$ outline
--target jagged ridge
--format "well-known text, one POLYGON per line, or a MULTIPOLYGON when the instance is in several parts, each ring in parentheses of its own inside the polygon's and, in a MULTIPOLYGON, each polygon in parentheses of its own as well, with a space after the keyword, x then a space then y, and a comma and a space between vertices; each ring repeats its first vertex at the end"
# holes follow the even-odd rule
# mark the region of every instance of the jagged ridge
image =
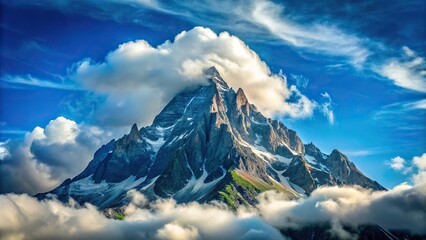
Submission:
MULTIPOLYGON (((173 98, 154 120, 152 125, 139 129, 133 124, 130 133, 101 147, 95 154, 94 158, 83 172, 73 179, 69 179, 49 193, 56 194, 62 201, 72 197, 80 203, 89 202, 103 208, 121 206, 127 202, 126 191, 136 188, 151 199, 172 197, 179 202, 221 200, 226 202, 231 207, 255 203, 257 194, 263 191, 272 189, 284 192, 292 199, 309 194, 317 187, 327 185, 358 185, 376 190, 384 190, 382 186, 363 175, 349 159, 336 149, 329 155, 324 154, 312 143, 304 145, 295 131, 289 129, 282 123, 265 117, 249 102, 242 88, 236 92, 228 86, 214 67, 205 71, 208 84, 185 90, 173 98)), ((47 193, 37 195, 43 198, 47 193)))

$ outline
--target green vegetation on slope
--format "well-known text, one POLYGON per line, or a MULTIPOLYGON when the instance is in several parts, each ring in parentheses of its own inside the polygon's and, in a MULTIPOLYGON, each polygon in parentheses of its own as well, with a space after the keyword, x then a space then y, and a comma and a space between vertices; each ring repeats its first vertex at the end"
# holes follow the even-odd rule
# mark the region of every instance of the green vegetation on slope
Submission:
POLYGON ((256 203, 256 197, 259 193, 270 190, 276 190, 282 192, 286 190, 280 185, 276 183, 274 183, 271 185, 260 179, 252 176, 242 171, 238 170, 231 169, 230 172, 232 179, 229 184, 225 185, 224 189, 221 191, 219 191, 219 199, 227 204, 231 209, 236 210, 237 207, 242 205, 247 206, 251 205, 256 203))
POLYGON ((114 215, 114 219, 120 220, 124 220, 125 216, 125 214, 123 213, 115 213, 114 215))

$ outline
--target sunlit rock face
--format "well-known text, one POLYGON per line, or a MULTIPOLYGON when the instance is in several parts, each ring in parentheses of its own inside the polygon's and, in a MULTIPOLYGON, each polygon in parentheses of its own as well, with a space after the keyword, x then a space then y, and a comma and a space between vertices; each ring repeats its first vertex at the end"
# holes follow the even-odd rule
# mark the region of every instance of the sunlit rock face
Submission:
MULTIPOLYGON (((249 100, 242 89, 235 91, 230 88, 214 67, 204 71, 208 82, 204 85, 188 89, 175 96, 157 116, 151 125, 140 129, 134 124, 128 134, 103 146, 95 153, 94 158, 83 172, 73 179, 68 179, 49 193, 56 195, 62 200, 67 200, 70 196, 80 203, 89 202, 101 208, 119 207, 128 202, 127 191, 133 189, 142 192, 150 199, 165 198, 173 198, 180 203, 195 201, 204 202, 214 200, 223 201, 232 208, 256 203, 256 195, 263 191, 272 190, 283 192, 290 198, 298 198, 309 194, 318 187, 328 185, 357 185, 375 190, 383 190, 382 186, 363 175, 348 158, 336 149, 329 155, 324 154, 312 143, 304 145, 295 131, 287 128, 283 123, 264 117, 249 100)), ((36 195, 42 199, 47 193, 36 195)))

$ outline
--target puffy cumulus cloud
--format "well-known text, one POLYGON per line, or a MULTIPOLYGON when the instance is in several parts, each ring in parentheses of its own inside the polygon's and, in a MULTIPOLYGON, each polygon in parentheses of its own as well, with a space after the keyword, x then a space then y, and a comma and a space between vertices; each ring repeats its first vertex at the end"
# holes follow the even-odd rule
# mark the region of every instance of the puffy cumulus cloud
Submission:
POLYGON ((402 170, 406 168, 405 164, 405 160, 399 156, 392 158, 390 163, 389 164, 392 169, 397 170, 397 171, 402 170))
POLYGON ((196 228, 192 227, 186 228, 179 225, 178 224, 170 223, 171 224, 166 224, 163 228, 159 229, 158 232, 156 236, 160 239, 171 240, 192 240, 199 239, 200 237, 196 228))
POLYGON ((422 170, 426 170, 426 153, 423 153, 422 156, 417 156, 413 157, 413 163, 418 169, 422 170))
POLYGON ((33 194, 49 190, 56 186, 66 178, 75 176, 85 167, 92 158, 94 152, 98 148, 112 136, 109 133, 95 127, 74 122, 63 117, 59 117, 49 122, 45 128, 36 126, 32 131, 27 133, 23 141, 17 140, 9 141, 0 146, 8 153, 2 155, 2 161, 0 161, 0 193, 11 192, 21 193, 22 192, 33 194))
POLYGON ((412 177, 412 180, 415 184, 426 183, 426 153, 423 153, 422 156, 415 156, 412 161, 413 164, 417 170, 417 174, 416 172, 412 177))
POLYGON ((10 155, 9 151, 6 146, 7 142, 0 142, 0 161, 6 158, 7 157, 11 156, 10 155))
POLYGON ((290 97, 292 101, 283 106, 287 115, 291 118, 297 119, 302 118, 308 118, 312 116, 314 111, 318 106, 317 102, 314 101, 305 96, 299 91, 295 85, 291 85, 290 88, 290 97))
POLYGON ((411 161, 407 161, 403 158, 398 156, 391 159, 391 160, 388 164, 393 170, 398 171, 404 174, 410 174, 410 181, 415 184, 419 184, 426 183, 426 153, 424 153, 420 156, 414 156, 411 161))
POLYGON ((278 114, 295 118, 303 118, 311 116, 317 104, 305 96, 294 86, 288 87, 286 78, 279 74, 273 74, 264 61, 240 39, 225 32, 218 34, 207 28, 196 27, 189 31, 183 31, 175 37, 173 42, 167 41, 155 48, 142 39, 121 44, 116 50, 109 53, 103 62, 92 62, 89 58, 78 63, 73 71, 72 78, 77 80, 86 88, 100 94, 106 95, 105 106, 99 110, 98 120, 104 125, 112 125, 127 126, 135 122, 147 125, 166 103, 180 91, 189 86, 206 83, 203 70, 212 66, 216 67, 222 76, 232 88, 243 88, 250 101, 256 105, 266 115, 278 114))
POLYGON ((408 230, 416 234, 426 234, 426 187, 426 183, 414 186, 402 185, 388 191, 374 192, 360 188, 348 187, 330 187, 320 188, 316 190, 307 198, 299 200, 290 201, 280 194, 269 192, 265 193, 260 196, 260 202, 257 207, 261 216, 273 226, 280 228, 290 228, 299 229, 310 224, 321 223, 329 223, 331 226, 330 230, 336 235, 345 239, 355 236, 344 230, 341 226, 349 226, 356 227, 360 225, 369 224, 377 225, 389 230, 408 230))
POLYGON ((54 120, 51 120, 44 130, 40 130, 42 135, 38 138, 45 139, 47 144, 52 144, 57 143, 61 144, 70 143, 74 143, 76 138, 79 133, 80 129, 78 127, 77 123, 71 120, 67 119, 63 117, 59 117, 54 120))
POLYGON ((108 219, 91 205, 77 206, 71 203, 64 204, 56 200, 48 200, 40 201, 26 195, 6 194, 8 195, 0 195, 0 207, 4 220, 0 222, 0 234, 6 239, 24 239, 28 238, 35 239, 285 239, 278 230, 269 225, 261 218, 255 215, 243 214, 235 214, 221 207, 212 205, 202 205, 195 203, 184 205, 178 205, 171 200, 156 201, 147 208, 126 208, 124 221, 108 219))
POLYGON ((392 80, 395 85, 408 89, 424 93, 426 92, 426 66, 424 58, 419 56, 412 50, 404 45, 403 50, 404 54, 402 58, 393 58, 389 60, 381 66, 375 68, 375 71, 382 76, 392 80))

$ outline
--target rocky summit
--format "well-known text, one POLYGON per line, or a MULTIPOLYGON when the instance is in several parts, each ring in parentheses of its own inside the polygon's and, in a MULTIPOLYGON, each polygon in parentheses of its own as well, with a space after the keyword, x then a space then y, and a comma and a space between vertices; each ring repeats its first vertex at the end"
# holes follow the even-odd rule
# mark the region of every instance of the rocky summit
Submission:
POLYGON ((236 91, 228 86, 215 68, 211 67, 204 72, 208 82, 203 85, 187 89, 175 96, 155 118, 152 125, 138 129, 136 124, 131 127, 131 131, 118 140, 112 140, 96 151, 93 159, 82 173, 72 179, 68 179, 55 189, 47 193, 37 194, 40 199, 52 193, 65 202, 71 197, 80 203, 89 202, 102 209, 122 206, 129 201, 127 192, 133 188, 153 200, 160 198, 174 198, 179 204, 192 201, 205 202, 216 200, 225 202, 230 208, 235 209, 239 206, 256 204, 256 195, 267 190, 274 190, 285 193, 290 199, 307 196, 318 187, 327 186, 357 185, 374 190, 385 190, 381 185, 365 176, 344 154, 334 149, 329 155, 322 152, 312 143, 304 144, 295 131, 287 128, 283 123, 265 117, 249 100, 241 88, 236 91))

